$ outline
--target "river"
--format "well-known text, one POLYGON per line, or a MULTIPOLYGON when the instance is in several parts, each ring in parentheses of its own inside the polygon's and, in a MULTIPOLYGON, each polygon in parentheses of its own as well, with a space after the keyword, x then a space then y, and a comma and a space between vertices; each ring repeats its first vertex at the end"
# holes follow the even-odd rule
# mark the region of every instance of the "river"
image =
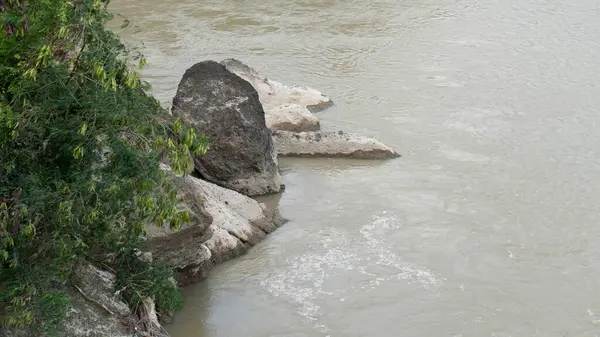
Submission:
POLYGON ((206 281, 183 289, 187 305, 167 328, 173 337, 372 337, 600 336, 600 95, 600 3, 596 0, 293 0, 283 1, 269 0, 122 0, 111 3, 112 9, 128 17, 134 25, 119 34, 147 55, 150 66, 144 74, 159 99, 168 106, 184 71, 198 60, 238 58, 272 78, 287 84, 305 84, 330 95, 337 105, 318 114, 325 130, 344 130, 376 137, 394 148, 404 156, 390 161, 280 159, 286 193, 265 200, 278 206, 289 222, 244 256, 215 268, 206 281))

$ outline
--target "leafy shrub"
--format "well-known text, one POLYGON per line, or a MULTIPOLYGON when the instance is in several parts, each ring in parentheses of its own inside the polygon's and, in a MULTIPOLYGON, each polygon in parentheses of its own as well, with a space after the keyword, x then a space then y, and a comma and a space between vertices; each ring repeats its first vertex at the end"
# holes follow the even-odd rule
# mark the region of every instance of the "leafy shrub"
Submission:
POLYGON ((153 297, 170 309, 178 307, 180 297, 170 278, 172 272, 134 258, 145 224, 178 226, 189 219, 189 215, 176 208, 176 192, 166 179, 166 173, 159 169, 159 161, 167 161, 176 173, 191 172, 189 153, 200 154, 208 150, 206 139, 167 115, 153 97, 145 92, 146 84, 140 80, 139 70, 147 64, 143 57, 128 50, 116 35, 104 27, 112 15, 106 10, 107 0, 0 0, 0 165, 0 324, 14 327, 32 327, 49 334, 60 324, 68 304, 64 288, 68 286, 75 263, 85 260, 118 270, 119 285, 127 289, 124 293, 134 306, 141 297, 153 297))

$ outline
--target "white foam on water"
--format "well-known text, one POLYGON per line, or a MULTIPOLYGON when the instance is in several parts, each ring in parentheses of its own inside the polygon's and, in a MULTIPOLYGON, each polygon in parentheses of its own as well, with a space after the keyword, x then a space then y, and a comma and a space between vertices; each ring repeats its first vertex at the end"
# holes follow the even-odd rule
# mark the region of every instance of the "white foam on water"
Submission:
POLYGON ((587 310, 588 314, 589 315, 591 319, 591 323, 594 325, 600 325, 600 317, 592 310, 588 308, 587 310))
POLYGON ((393 243, 385 239, 393 232, 401 229, 398 218, 393 214, 384 212, 380 215, 373 216, 372 221, 359 229, 360 236, 349 235, 336 228, 323 229, 306 242, 316 242, 320 247, 307 246, 307 253, 287 258, 285 267, 268 276, 261 284, 270 294, 282 298, 298 307, 297 312, 307 320, 317 330, 327 335, 332 331, 322 322, 318 322, 323 312, 317 302, 324 299, 334 302, 342 302, 359 294, 371 291, 380 287, 383 283, 404 281, 410 284, 417 284, 426 289, 435 289, 443 281, 428 269, 402 260, 392 249, 393 243), (341 286, 337 284, 334 289, 328 289, 325 284, 340 274, 349 279, 353 276, 363 280, 367 278, 368 282, 355 283, 349 282, 341 286))
POLYGON ((405 280, 412 282, 417 282, 426 288, 436 287, 442 282, 441 278, 436 277, 434 273, 428 269, 402 260, 403 259, 392 252, 390 245, 384 238, 387 232, 399 229, 398 220, 396 216, 387 214, 385 211, 383 216, 374 216, 374 220, 371 224, 363 226, 360 231, 367 241, 367 245, 374 251, 379 258, 374 264, 391 268, 398 271, 395 275, 376 279, 375 283, 379 284, 382 280, 387 281, 392 279, 405 280))

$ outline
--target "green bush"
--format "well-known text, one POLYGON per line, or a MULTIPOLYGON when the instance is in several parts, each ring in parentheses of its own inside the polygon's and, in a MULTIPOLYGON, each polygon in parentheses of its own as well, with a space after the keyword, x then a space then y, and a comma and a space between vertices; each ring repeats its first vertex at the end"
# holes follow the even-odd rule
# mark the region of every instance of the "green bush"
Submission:
POLYGON ((0 175, 0 324, 15 327, 30 327, 49 334, 60 324, 68 305, 65 291, 77 261, 88 261, 117 271, 119 285, 125 289, 123 293, 134 307, 142 297, 155 297, 158 303, 169 310, 180 306, 178 291, 170 279, 172 273, 164 268, 136 260, 135 253, 140 246, 144 224, 178 226, 189 219, 189 215, 176 208, 176 190, 166 182, 166 173, 159 169, 159 162, 167 161, 176 173, 191 172, 189 153, 202 154, 208 149, 206 139, 167 115, 153 97, 145 92, 146 84, 141 81, 139 71, 146 63, 143 57, 128 50, 116 35, 105 27, 111 16, 105 8, 109 0, 0 0, 0 175))

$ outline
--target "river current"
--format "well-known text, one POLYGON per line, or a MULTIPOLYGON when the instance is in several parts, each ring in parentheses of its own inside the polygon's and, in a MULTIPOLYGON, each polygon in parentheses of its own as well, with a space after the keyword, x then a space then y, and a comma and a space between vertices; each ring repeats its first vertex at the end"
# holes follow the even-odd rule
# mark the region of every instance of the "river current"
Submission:
POLYGON ((600 2, 593 0, 260 0, 124 0, 112 2, 111 9, 129 18, 134 25, 118 33, 148 56, 150 66, 143 75, 153 86, 153 93, 168 107, 184 71, 196 62, 234 57, 285 84, 304 84, 326 93, 337 103, 319 114, 323 129, 356 132, 380 139, 404 155, 400 158, 383 162, 334 159, 280 159, 286 192, 264 200, 279 207, 288 222, 244 256, 215 268, 207 280, 183 289, 187 305, 167 328, 173 337, 399 337, 505 337, 600 336, 600 95, 600 2))

